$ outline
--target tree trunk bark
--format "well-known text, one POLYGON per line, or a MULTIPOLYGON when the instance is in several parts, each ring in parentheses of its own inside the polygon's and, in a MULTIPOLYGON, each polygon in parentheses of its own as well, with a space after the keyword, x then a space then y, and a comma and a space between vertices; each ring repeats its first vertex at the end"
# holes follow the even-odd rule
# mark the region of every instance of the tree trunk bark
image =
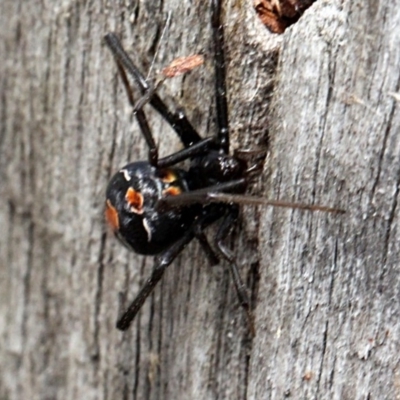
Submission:
MULTIPOLYGON (((400 0, 319 0, 282 36, 269 33, 254 12, 251 2, 223 1, 226 43, 230 125, 233 148, 269 149, 264 169, 250 190, 256 196, 344 208, 346 215, 245 206, 232 241, 242 274, 251 292, 256 322, 256 338, 251 339, 225 263, 211 269, 197 243, 191 243, 173 263, 127 333, 116 331, 115 322, 122 305, 121 298, 132 300, 151 271, 153 260, 126 251, 107 230, 103 221, 104 193, 110 175, 127 162, 146 158, 147 150, 131 111, 112 57, 101 39, 109 31, 117 32, 128 52, 141 68, 152 77, 176 57, 203 52, 206 64, 184 76, 168 80, 158 92, 170 105, 181 106, 203 137, 215 134, 214 92, 209 2, 167 0, 114 2, 98 1, 2 1, 0 8, 0 110, 1 114, 0 161, 1 194, 0 213, 1 322, 0 329, 0 399, 400 399, 400 280, 399 267, 400 107, 400 0)), ((163 156, 180 149, 176 135, 154 111, 145 108, 163 156)))

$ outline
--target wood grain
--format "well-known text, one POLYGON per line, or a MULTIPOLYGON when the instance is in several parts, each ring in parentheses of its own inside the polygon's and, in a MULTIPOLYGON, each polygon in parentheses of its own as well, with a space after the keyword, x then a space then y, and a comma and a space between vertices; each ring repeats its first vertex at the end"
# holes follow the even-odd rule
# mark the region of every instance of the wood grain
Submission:
MULTIPOLYGON (((126 251, 107 230, 103 221, 104 193, 110 174, 129 161, 146 158, 147 151, 129 107, 111 55, 101 41, 105 33, 115 31, 134 60, 147 74, 155 54, 153 76, 175 58, 204 53, 205 64, 186 75, 165 81, 159 92, 171 105, 183 107, 203 137, 215 133, 209 3, 197 1, 19 1, 3 0, 0 6, 0 180, 0 229, 0 399, 399 399, 400 277, 399 271, 400 93, 400 0, 319 0, 282 36, 270 34, 257 17, 250 1, 224 0, 230 120, 233 148, 269 149, 265 167, 250 192, 268 198, 345 207, 346 215, 245 206, 232 242, 254 302, 257 336, 251 341, 225 264, 211 268, 195 242, 175 261, 129 331, 121 334, 114 326, 123 298, 132 299, 150 272, 153 260, 126 251)), ((152 110, 146 110, 163 156, 180 148, 173 132, 152 110)))

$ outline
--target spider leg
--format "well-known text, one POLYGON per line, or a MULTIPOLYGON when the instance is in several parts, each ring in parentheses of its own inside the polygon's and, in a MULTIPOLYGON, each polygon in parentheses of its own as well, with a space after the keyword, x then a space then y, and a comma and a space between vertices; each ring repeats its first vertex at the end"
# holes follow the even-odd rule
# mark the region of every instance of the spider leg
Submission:
MULTIPOLYGON (((156 111, 168 122, 178 135, 181 141, 185 147, 189 147, 201 140, 201 136, 198 134, 189 121, 182 110, 171 112, 163 100, 159 97, 157 93, 154 93, 150 98, 149 102, 156 111)), ((118 64, 129 73, 135 81, 143 95, 152 88, 124 50, 117 36, 113 33, 108 33, 104 38, 105 42, 111 51, 118 64)))
POLYGON ((203 249, 206 255, 211 266, 217 265, 219 262, 219 257, 217 253, 213 249, 210 245, 208 240, 203 230, 221 218, 221 207, 217 205, 211 205, 213 206, 203 208, 203 215, 199 219, 197 223, 194 228, 195 230, 195 235, 203 249))
MULTIPOLYGON (((149 163, 154 166, 158 166, 158 150, 150 129, 148 122, 143 110, 139 109, 135 114, 136 118, 138 122, 143 135, 149 148, 149 153, 148 155, 149 163)), ((126 91, 129 102, 132 107, 134 106, 134 99, 131 87, 128 79, 124 69, 119 59, 116 58, 116 62, 118 69, 120 75, 124 86, 126 91)))
POLYGON ((183 149, 163 158, 159 159, 158 163, 158 167, 165 168, 176 164, 187 159, 207 153, 211 148, 215 147, 216 143, 214 138, 208 137, 187 148, 183 149))
MULTIPOLYGON (((205 153, 215 146, 215 139, 210 137, 203 139, 189 147, 183 149, 169 156, 159 159, 158 158, 158 150, 144 112, 142 109, 138 109, 135 113, 135 115, 147 144, 149 148, 149 163, 154 166, 161 168, 165 168, 178 163, 194 156, 200 155, 205 153)), ((134 106, 134 100, 132 90, 125 72, 121 64, 116 60, 117 67, 127 94, 128 99, 131 106, 134 106)))
POLYGON ((204 227, 198 224, 195 228, 195 236, 198 240, 211 266, 217 265, 219 263, 219 259, 217 255, 210 245, 206 236, 204 233, 204 227))
POLYGON ((168 249, 158 256, 154 257, 154 265, 152 273, 150 277, 142 288, 139 293, 124 313, 118 320, 116 326, 120 330, 124 330, 128 329, 131 323, 147 298, 162 277, 166 269, 176 257, 194 237, 194 230, 190 228, 183 237, 176 242, 168 249))
POLYGON ((228 206, 228 210, 222 222, 215 238, 216 246, 223 258, 228 261, 233 280, 239 301, 245 312, 247 319, 250 332, 252 336, 255 336, 254 316, 252 312, 249 298, 245 284, 244 284, 237 267, 233 253, 223 244, 224 239, 230 234, 238 217, 239 209, 237 205, 228 206))
POLYGON ((227 99, 226 78, 225 64, 224 41, 224 29, 221 20, 221 0, 211 0, 211 14, 212 12, 211 23, 213 36, 214 56, 215 80, 216 106, 218 133, 218 137, 221 148, 225 154, 229 154, 229 136, 228 113, 227 99))

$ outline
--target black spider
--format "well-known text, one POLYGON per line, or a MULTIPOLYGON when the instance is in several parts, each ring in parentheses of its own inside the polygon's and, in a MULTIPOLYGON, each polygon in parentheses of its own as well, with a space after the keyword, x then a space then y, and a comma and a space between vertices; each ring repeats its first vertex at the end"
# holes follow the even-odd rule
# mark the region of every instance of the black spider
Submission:
POLYGON ((148 161, 141 161, 128 164, 113 176, 106 191, 106 218, 118 238, 136 253, 155 256, 153 272, 135 299, 117 322, 117 329, 126 330, 150 293, 161 278, 165 270, 192 239, 197 238, 211 264, 216 264, 221 257, 228 262, 240 303, 246 313, 250 329, 254 333, 253 317, 246 288, 241 278, 232 253, 223 243, 231 231, 238 217, 240 203, 265 204, 331 211, 338 211, 326 207, 302 205, 268 201, 243 195, 249 182, 251 173, 255 170, 254 165, 248 166, 246 161, 229 154, 229 133, 225 77, 224 34, 220 18, 222 0, 211 0, 211 26, 213 31, 217 128, 217 136, 203 139, 195 130, 182 111, 171 112, 152 87, 145 79, 124 50, 115 34, 109 32, 104 38, 114 56, 131 105, 135 105, 126 72, 134 79, 142 94, 156 111, 172 126, 185 148, 165 158, 158 159, 158 151, 141 104, 134 112, 149 149, 148 161), (220 224, 215 238, 214 247, 211 247, 204 233, 204 229, 220 219, 220 224), (174 166, 188 158, 191 166, 186 170, 174 166))

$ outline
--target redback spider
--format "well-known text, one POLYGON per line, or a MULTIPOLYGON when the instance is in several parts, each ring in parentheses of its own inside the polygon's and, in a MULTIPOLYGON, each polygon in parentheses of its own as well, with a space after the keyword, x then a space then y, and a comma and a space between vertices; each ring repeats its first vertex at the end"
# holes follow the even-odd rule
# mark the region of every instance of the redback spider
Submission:
POLYGON ((232 251, 224 244, 238 218, 240 204, 258 204, 336 212, 341 210, 322 206, 297 204, 274 201, 244 195, 252 174, 257 168, 239 157, 230 155, 228 116, 225 75, 224 32, 220 17, 222 0, 211 0, 211 24, 213 36, 217 135, 202 139, 182 111, 171 112, 167 106, 133 63, 114 33, 108 33, 104 40, 113 54, 130 103, 149 149, 148 160, 130 163, 122 168, 112 178, 106 190, 106 219, 120 241, 136 253, 155 256, 153 271, 136 297, 117 322, 117 328, 124 331, 128 328, 146 299, 160 280, 165 270, 193 238, 197 239, 211 264, 216 264, 221 257, 228 263, 239 300, 246 314, 250 331, 254 334, 253 316, 246 288, 239 273, 232 251), (158 158, 158 151, 142 107, 147 102, 170 124, 185 148, 164 158, 158 158), (128 79, 128 74, 134 80, 146 101, 140 101, 140 107, 135 107, 132 91, 128 79), (205 228, 218 221, 219 225, 212 247, 204 233, 205 228), (175 165, 185 160, 190 160, 190 166, 186 170, 175 165))

